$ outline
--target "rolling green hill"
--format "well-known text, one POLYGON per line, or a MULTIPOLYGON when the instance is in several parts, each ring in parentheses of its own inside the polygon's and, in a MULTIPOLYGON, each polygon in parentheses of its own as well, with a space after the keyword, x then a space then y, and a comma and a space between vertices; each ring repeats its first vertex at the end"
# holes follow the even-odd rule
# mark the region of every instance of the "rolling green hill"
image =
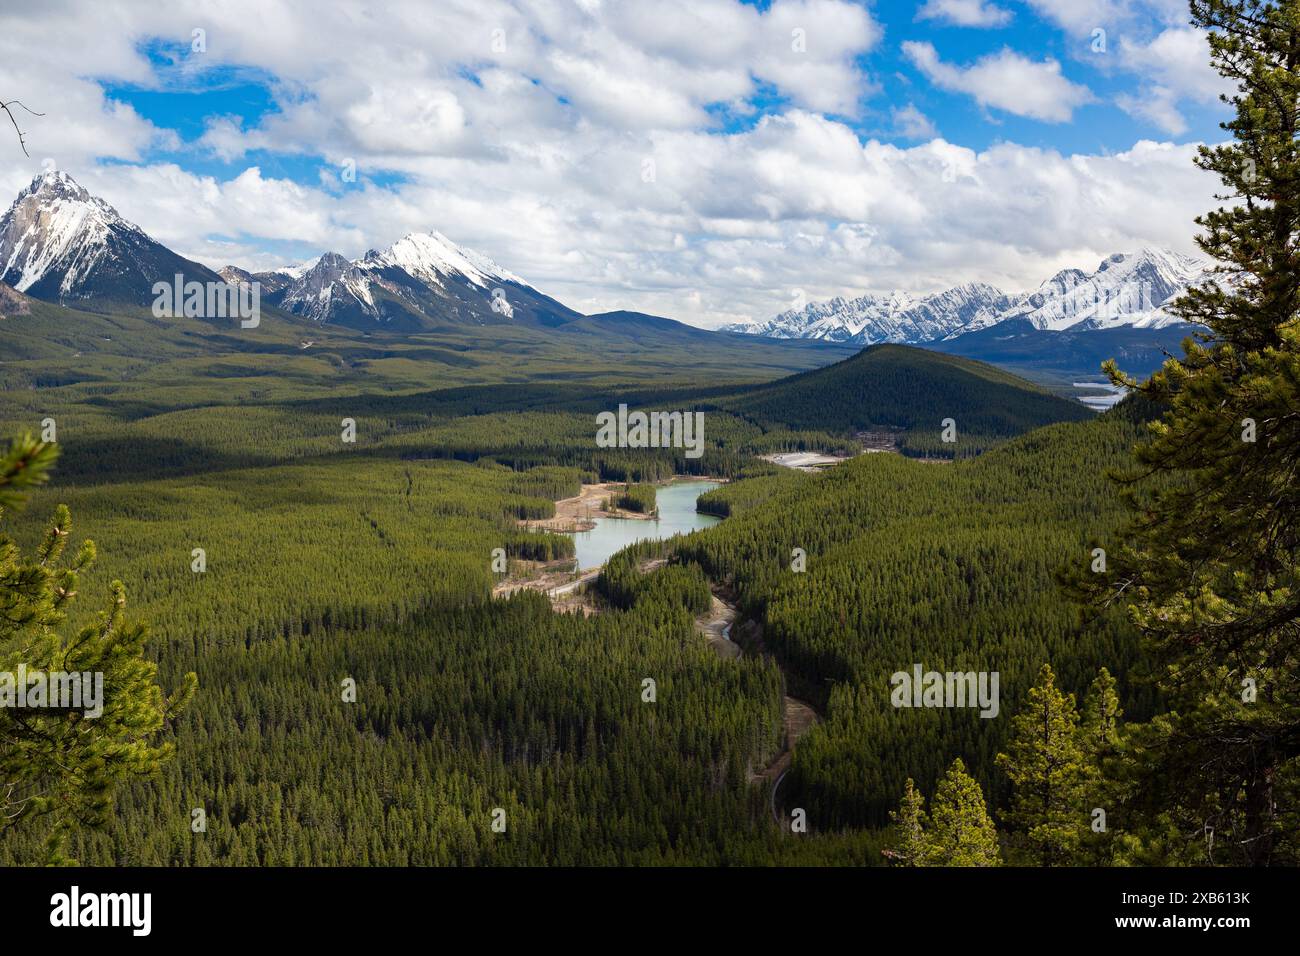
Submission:
POLYGON ((264 304, 259 327, 242 330, 234 320, 223 326, 186 319, 155 319, 146 308, 131 308, 108 313, 84 312, 10 292, 0 307, 0 390, 94 383, 98 400, 128 399, 175 407, 333 397, 348 394, 424 391, 452 386, 534 381, 566 385, 626 382, 687 385, 758 382, 813 368, 852 354, 848 348, 800 342, 753 341, 744 337, 713 333, 666 319, 626 314, 587 317, 553 328, 501 325, 404 332, 355 330, 336 325, 318 324, 264 304))
POLYGON ((749 389, 719 403, 723 407, 764 425, 838 432, 884 429, 904 431, 903 452, 947 457, 981 450, 993 442, 1054 422, 1087 420, 1092 414, 1079 403, 1054 396, 1022 378, 984 363, 902 345, 877 345, 836 364, 749 389), (949 418, 955 421, 958 440, 955 446, 941 442, 942 421, 949 418))

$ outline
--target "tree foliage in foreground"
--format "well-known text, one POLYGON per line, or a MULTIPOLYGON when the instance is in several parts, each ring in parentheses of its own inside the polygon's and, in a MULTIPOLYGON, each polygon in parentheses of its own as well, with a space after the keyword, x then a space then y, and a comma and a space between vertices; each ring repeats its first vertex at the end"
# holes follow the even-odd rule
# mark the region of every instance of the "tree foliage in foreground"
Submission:
MULTIPOLYGON (((33 559, 24 557, 9 537, 0 535, 0 679, 5 685, 4 703, 0 708, 0 831, 37 821, 48 834, 47 859, 60 861, 67 832, 75 827, 103 828, 108 821, 114 792, 121 781, 154 773, 172 754, 174 745, 161 739, 163 727, 193 693, 196 675, 190 673, 169 699, 154 682, 157 667, 142 657, 148 630, 141 624, 124 620, 125 592, 121 582, 113 582, 107 607, 91 623, 70 632, 65 626, 67 607, 77 594, 79 575, 91 565, 95 554, 93 543, 85 540, 70 560, 63 559, 71 531, 70 512, 60 505, 49 524, 33 559), (45 699, 38 705, 26 694, 54 675, 70 675, 83 687, 79 707, 65 706, 69 701, 45 699)), ((55 458, 55 447, 27 436, 14 441, 0 460, 0 505, 12 508, 22 502, 23 492, 45 482, 55 458)))
POLYGON ((1062 693, 1057 687, 1051 665, 1043 664, 1038 683, 1030 689, 1025 705, 1012 721, 1012 737, 1007 752, 998 755, 997 762, 1011 780, 1015 791, 1007 821, 1025 830, 1034 860, 1044 866, 1063 864, 1072 859, 1083 833, 1083 819, 1078 798, 1085 778, 1083 752, 1078 739, 1078 717, 1073 696, 1062 693))
POLYGON ((1206 328, 1142 386, 1110 365, 1112 377, 1168 409, 1136 449, 1137 467, 1122 476, 1132 511, 1122 542, 1101 579, 1076 579, 1076 585, 1096 606, 1123 606, 1162 666, 1161 682, 1172 708, 1135 737, 1147 814, 1183 842, 1197 844, 1199 861, 1260 865, 1297 859, 1285 805, 1296 790, 1300 747, 1300 400, 1300 1, 1192 0, 1193 21, 1208 32, 1213 65, 1237 87, 1230 98, 1236 117, 1223 125, 1234 141, 1200 148, 1197 164, 1224 182, 1224 205, 1200 217, 1199 246, 1218 263, 1211 281, 1184 294, 1172 309, 1178 316, 1206 328))
POLYGON ((896 825, 895 843, 883 851, 886 858, 899 866, 997 866, 1000 861, 997 831, 987 811, 983 794, 977 782, 967 774, 963 761, 958 757, 939 782, 929 815, 924 810, 924 800, 909 777, 899 811, 890 814, 896 825))

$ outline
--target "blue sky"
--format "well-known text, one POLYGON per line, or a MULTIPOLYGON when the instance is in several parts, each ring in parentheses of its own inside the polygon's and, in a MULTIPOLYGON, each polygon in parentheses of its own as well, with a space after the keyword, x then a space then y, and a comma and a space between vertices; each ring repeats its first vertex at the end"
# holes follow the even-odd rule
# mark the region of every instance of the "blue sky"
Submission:
POLYGON ((200 0, 152 6, 105 0, 82 19, 0 16, 0 81, 29 101, 60 104, 59 121, 30 122, 31 161, 10 157, 0 170, 15 189, 42 161, 55 161, 177 251, 216 265, 274 266, 335 250, 350 256, 387 245, 406 232, 438 229, 583 309, 637 307, 709 325, 770 314, 791 299, 897 288, 920 291, 975 278, 1023 288, 1063 265, 1093 266, 1105 254, 1149 243, 1191 251, 1192 221, 1214 189, 1189 163, 1194 144, 1220 139, 1219 81, 1179 0, 927 0, 920 4, 845 0, 622 0, 455 0, 362 4, 341 10, 294 0, 230 0, 219 18, 200 0), (38 57, 35 39, 53 33, 55 55, 38 57))
MULTIPOLYGON (((1112 47, 1130 37, 1149 37, 1159 21, 1125 21, 1093 28, 1107 31, 1102 48, 1092 31, 1070 30, 1027 4, 1005 3, 1006 24, 976 30, 941 18, 917 16, 922 3, 863 3, 883 29, 884 39, 875 49, 854 59, 864 79, 861 114, 839 117, 861 137, 906 145, 912 138, 900 134, 890 111, 902 104, 912 104, 932 122, 939 136, 979 151, 1004 141, 1067 152, 1101 153, 1123 151, 1140 139, 1156 136, 1176 142, 1211 142, 1221 135, 1217 123, 1227 115, 1225 106, 1203 102, 1183 115, 1188 127, 1175 135, 1121 108, 1116 102, 1136 90, 1133 74, 1116 65, 1112 47), (1097 101, 1079 107, 1069 122, 1048 122, 981 105, 968 94, 937 88, 902 51, 904 41, 931 42, 944 59, 963 66, 1010 49, 1034 60, 1054 59, 1066 79, 1089 89, 1097 101)), ((235 175, 252 161, 270 175, 315 185, 322 156, 255 149, 237 161, 224 161, 196 147, 210 117, 237 116, 247 128, 278 112, 277 97, 294 95, 278 88, 273 68, 219 66, 194 72, 183 68, 203 59, 182 42, 165 44, 156 38, 139 44, 154 71, 146 84, 103 81, 105 95, 128 105, 159 128, 174 130, 182 141, 179 149, 154 149, 147 158, 177 162, 187 169, 209 175, 235 175)), ((748 103, 755 111, 742 116, 722 102, 708 104, 720 134, 750 129, 762 116, 780 113, 791 101, 774 84, 761 82, 748 103)), ((400 173, 375 170, 370 175, 385 185, 402 180, 400 173)), ((770 0, 744 0, 746 5, 767 11, 770 0)), ((473 79, 472 65, 464 66, 460 75, 473 79)))

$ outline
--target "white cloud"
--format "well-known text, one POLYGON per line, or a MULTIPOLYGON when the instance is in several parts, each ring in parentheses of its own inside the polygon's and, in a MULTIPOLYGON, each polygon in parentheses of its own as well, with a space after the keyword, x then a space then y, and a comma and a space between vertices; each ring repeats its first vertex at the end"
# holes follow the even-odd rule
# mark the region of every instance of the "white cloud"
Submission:
MULTIPOLYGON (((50 114, 29 127, 34 159, 0 151, 0 195, 14 195, 51 154, 88 188, 178 252, 211 264, 265 268, 329 249, 354 257, 414 230, 439 229, 583 311, 634 308, 708 325, 777 313, 797 287, 812 297, 900 287, 919 293, 978 278, 1013 288, 1034 284, 1063 265, 1093 266, 1106 254, 1151 243, 1191 250, 1192 217, 1212 205, 1213 182, 1191 164, 1192 147, 1142 143, 1118 154, 1073 156, 1008 143, 978 152, 935 138, 934 124, 911 102, 884 120, 917 145, 906 148, 862 137, 850 123, 872 86, 857 59, 879 43, 880 28, 858 3, 776 0, 766 12, 728 0, 511 4, 495 0, 394 1, 383 8, 226 0, 220 8, 195 0, 160 6, 104 0, 72 14, 55 2, 0 21, 0 89, 50 114), (204 159, 238 160, 254 150, 322 164, 306 186, 249 164, 236 175, 213 178, 148 156, 149 145, 172 134, 106 98, 94 78, 150 86, 159 82, 140 45, 159 37, 186 44, 196 24, 208 29, 208 53, 178 63, 197 86, 207 68, 270 70, 279 110, 262 118, 212 114, 194 150, 204 159), (754 117, 749 100, 771 86, 787 106, 725 133, 712 104, 754 117), (356 182, 341 181, 337 171, 347 158, 357 161, 356 182), (381 173, 400 174, 396 186, 378 187, 381 173)), ((990 108, 1055 120, 1086 101, 1087 91, 1063 79, 1057 66, 1004 52, 965 69, 930 59, 939 75, 990 108), (997 94, 1001 84, 1031 97, 1006 105, 997 94)))
POLYGON ((913 104, 909 104, 893 110, 892 115, 894 130, 898 135, 906 139, 915 140, 931 139, 937 135, 937 130, 933 122, 913 104))
POLYGON ((239 258, 240 250, 256 248, 250 237, 214 240, 247 226, 259 237, 300 240, 314 250, 333 249, 354 256, 414 229, 439 228, 464 244, 480 249, 551 294, 582 310, 638 309, 709 325, 778 312, 796 287, 814 299, 852 291, 901 287, 920 293, 979 278, 1011 289, 1029 287, 1065 265, 1094 267, 1106 254, 1152 244, 1192 251, 1193 217, 1212 204, 1213 180, 1191 164, 1194 149, 1145 142, 1114 156, 1072 156, 1007 143, 980 153, 939 140, 906 149, 875 141, 862 144, 846 126, 810 113, 767 118, 751 131, 729 138, 688 131, 665 133, 657 140, 658 176, 653 184, 619 171, 638 168, 639 150, 607 141, 584 160, 573 154, 547 192, 517 188, 539 172, 463 161, 455 183, 411 183, 393 190, 365 187, 335 195, 264 177, 255 169, 223 183, 164 166, 101 170, 85 183, 175 249, 217 267, 231 260, 253 267, 272 265, 268 257, 239 258))
POLYGON ((1004 26, 1012 20, 1013 14, 1009 11, 985 0, 928 0, 916 15, 919 20, 937 20, 965 27, 981 27, 986 28, 1004 26))
POLYGON ((371 86, 364 100, 353 103, 343 114, 344 123, 356 140, 367 143, 373 151, 386 153, 401 152, 420 154, 440 151, 456 145, 466 134, 467 116, 455 93, 447 89, 411 88, 395 83, 378 83, 371 86))
POLYGON ((1092 30, 1102 28, 1110 32, 1129 28, 1158 29, 1162 26, 1187 25, 1189 8, 1187 0, 1022 0, 1042 17, 1058 25, 1073 35, 1089 38, 1092 30))
POLYGON ((1193 107, 1213 106, 1221 92, 1227 92, 1230 85, 1211 67, 1205 32, 1188 24, 1187 0, 1026 0, 1040 15, 1060 26, 1074 42, 1072 49, 1083 61, 1106 73, 1122 71, 1137 77, 1137 88, 1116 98, 1116 105, 1133 116, 1145 120, 1169 135, 1182 135, 1190 127, 1184 111, 1190 103, 1193 107), (1106 45, 1101 50, 1093 47, 1093 31, 1101 31, 1106 45))
POLYGON ((1165 29, 1148 43, 1124 40, 1121 44, 1121 57, 1129 68, 1149 76, 1180 95, 1204 102, 1215 100, 1227 87, 1227 81, 1210 65, 1210 55, 1206 32, 1188 26, 1165 29))
MULTIPOLYGON (((1109 30, 1134 18, 1147 5, 1140 0, 1024 0, 1027 4, 1043 17, 1055 22, 1068 32, 1077 36, 1086 36, 1098 28, 1109 30)), ((1186 6, 1184 2, 1183 9, 1185 19, 1186 6)))
POLYGON ((1118 97, 1117 104, 1132 115, 1145 119, 1171 135, 1181 135, 1189 127, 1179 105, 1189 102, 1197 106, 1215 103, 1220 94, 1231 92, 1232 85, 1211 66, 1205 31, 1190 27, 1172 27, 1162 31, 1148 42, 1124 40, 1118 49, 1124 67, 1143 77, 1144 82, 1138 92, 1118 97))
POLYGON ((1147 121, 1167 133, 1176 136, 1183 134, 1187 129, 1187 122, 1178 107, 1178 98, 1175 92, 1166 87, 1156 85, 1146 87, 1138 94, 1123 94, 1116 98, 1116 104, 1130 115, 1147 121))
POLYGON ((995 108, 1018 115, 1050 122, 1065 122, 1071 119, 1075 108, 1093 101, 1093 96, 1086 87, 1071 82, 1062 75, 1059 63, 1051 58, 1036 62, 1008 49, 985 56, 966 68, 942 62, 933 44, 910 40, 902 45, 904 53, 931 82, 942 89, 971 95, 981 106, 995 108))
POLYGON ((205 131, 199 139, 199 144, 224 161, 233 161, 242 158, 250 148, 249 138, 242 126, 241 118, 237 116, 209 116, 205 122, 205 131))

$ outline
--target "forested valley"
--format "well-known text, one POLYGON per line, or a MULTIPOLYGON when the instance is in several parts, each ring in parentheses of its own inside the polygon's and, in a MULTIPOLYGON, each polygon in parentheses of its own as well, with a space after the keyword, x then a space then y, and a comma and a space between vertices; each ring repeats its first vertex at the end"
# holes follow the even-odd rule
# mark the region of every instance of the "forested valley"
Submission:
POLYGON ((14 439, 0 454, 0 671, 82 669, 106 677, 104 709, 0 707, 0 863, 140 865, 820 865, 967 866, 1294 865, 1300 862, 1300 533, 1296 451, 1300 444, 1300 356, 1295 247, 1300 231, 1300 30, 1296 4, 1193 2, 1218 70, 1239 85, 1229 144, 1200 148, 1196 162, 1243 202, 1202 215, 1199 244, 1222 268, 1168 307, 1201 332, 1144 382, 1107 363, 1111 384, 1130 395, 1104 415, 984 363, 891 344, 860 350, 765 341, 752 348, 647 316, 584 317, 559 330, 497 324, 392 337, 327 327, 307 342, 283 315, 246 340, 112 311, 90 314, 39 303, 0 325, 0 434, 14 439), (580 572, 575 540, 593 505, 652 515, 686 475, 722 482, 697 505, 721 523, 666 540, 641 540, 580 572), (703 447, 597 442, 597 414, 619 407, 703 416, 703 447), (822 470, 777 464, 790 452, 815 452, 822 470), (541 571, 564 579, 560 587, 525 587, 541 571))
MULTIPOLYGON (((809 792, 810 833, 800 841, 772 822, 766 789, 752 779, 782 748, 782 671, 769 655, 719 661, 691 626, 709 602, 710 583, 741 578, 747 614, 781 607, 767 554, 738 554, 734 536, 790 522, 844 529, 867 520, 857 482, 877 483, 864 466, 899 468, 895 500, 957 493, 949 508, 970 511, 975 489, 939 490, 950 468, 867 455, 831 476, 805 476, 758 460, 765 452, 845 447, 857 422, 835 421, 827 432, 742 409, 747 392, 629 387, 600 392, 517 385, 227 405, 215 375, 202 404, 177 395, 174 409, 78 384, 4 396, 4 430, 34 432, 52 418, 60 454, 51 481, 5 520, 20 549, 33 549, 56 503, 71 509, 71 537, 101 543, 70 612, 73 625, 91 623, 111 580, 125 582, 128 616, 148 622, 160 687, 172 688, 194 671, 200 689, 165 733, 176 754, 151 776, 122 787, 106 829, 73 829, 65 853, 81 862, 165 864, 795 862, 880 863, 883 841, 877 804, 896 798, 894 779, 819 782, 800 757, 795 793, 809 792), (554 515, 554 502, 597 480, 630 482, 624 505, 654 509, 653 482, 691 472, 735 480, 711 499, 752 503, 781 486, 801 499, 793 510, 777 496, 672 549, 670 565, 643 576, 631 564, 601 587, 607 610, 589 618, 555 613, 537 593, 493 601, 493 548, 516 560, 555 560, 573 552, 568 537, 528 531, 520 522, 554 515), (593 443, 595 411, 624 400, 637 406, 704 408, 707 451, 696 460, 679 449, 598 449, 593 443), (194 811, 201 810, 206 830, 193 833, 194 811)), ((47 826, 37 817, 6 832, 2 850, 8 862, 40 862, 47 826)), ((793 634, 772 644, 797 684, 806 661, 793 634)), ((810 599, 824 586, 823 541, 810 530, 802 542, 813 557, 810 599)), ((855 687, 866 678, 846 663, 828 667, 822 678, 855 687)), ((826 725, 831 747, 846 713, 826 725)), ((952 660, 965 639, 953 632, 952 660)))
MULTIPOLYGON (((73 535, 102 542, 71 619, 90 622, 111 579, 126 583, 129 615, 148 622, 162 688, 197 673, 199 692, 165 733, 176 754, 153 775, 122 787, 106 828, 74 828, 64 852, 79 862, 189 864, 883 863, 894 832, 890 818, 910 777, 927 793, 960 757, 999 819, 1011 792, 994 760, 1042 663, 1051 662, 1064 688, 1081 696, 1102 665, 1117 673, 1125 715, 1142 720, 1156 707, 1134 634, 1115 613, 1086 622, 1052 580, 1062 565, 1089 561, 1092 539, 1112 526, 1120 508, 1103 470, 1124 461, 1140 427, 1127 412, 1039 429, 952 465, 867 453, 818 476, 776 467, 755 457, 773 450, 844 447, 862 421, 833 421, 828 432, 788 425, 685 392, 623 389, 605 396, 506 386, 294 403, 140 411, 49 393, 7 396, 6 429, 33 430, 46 415, 58 421, 60 458, 52 482, 6 519, 20 547, 33 548, 55 503, 70 507, 73 535), (699 503, 727 520, 670 544, 642 545, 611 561, 596 590, 605 610, 591 617, 559 614, 536 592, 492 600, 494 547, 516 560, 554 560, 572 553, 569 538, 523 529, 589 481, 653 482, 689 472, 732 479, 699 503), (638 404, 706 408, 707 453, 594 448, 594 411, 631 396, 638 404), (1000 670, 1004 719, 983 721, 974 711, 892 709, 888 676, 916 661, 936 670, 1000 670), (799 741, 779 807, 806 811, 806 833, 774 821, 761 772, 783 748, 782 695, 810 701, 824 719, 799 741), (731 589, 745 618, 761 625, 764 652, 719 660, 692 626, 718 585, 731 589), (792 549, 807 552, 807 572, 791 571, 792 549), (670 559, 656 571, 637 570, 648 555, 670 559), (342 419, 356 422, 356 442, 343 440, 342 419)), ((40 862, 47 829, 38 818, 5 833, 6 862, 40 862)), ((653 509, 653 487, 633 483, 625 494, 653 509)))

